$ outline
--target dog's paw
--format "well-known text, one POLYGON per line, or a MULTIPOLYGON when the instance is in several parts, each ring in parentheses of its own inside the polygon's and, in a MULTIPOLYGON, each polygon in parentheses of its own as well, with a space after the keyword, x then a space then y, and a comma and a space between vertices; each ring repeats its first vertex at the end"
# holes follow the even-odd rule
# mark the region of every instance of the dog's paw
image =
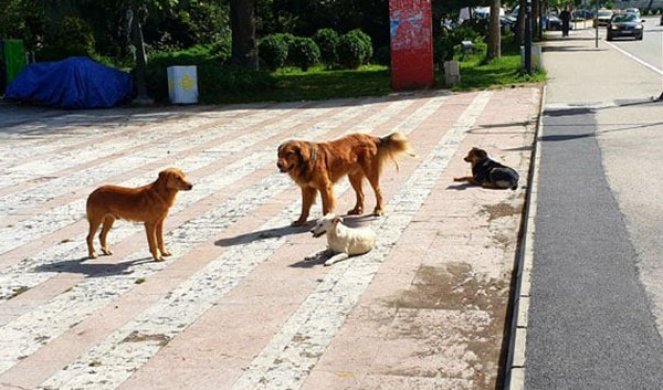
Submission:
POLYGON ((462 178, 453 178, 453 181, 456 182, 461 182, 465 180, 462 178))
POLYGON ((303 226, 306 222, 306 220, 303 220, 299 219, 297 220, 292 222, 291 225, 291 226, 296 227, 303 226))
POLYGON ((355 207, 347 212, 348 215, 359 215, 363 214, 363 209, 361 208, 355 207))
POLYGON ((161 251, 161 255, 164 256, 166 256, 167 257, 172 255, 169 251, 165 250, 163 251, 161 251))
POLYGON ((105 255, 109 255, 108 256, 113 254, 113 252, 109 249, 105 248, 101 248, 101 252, 105 255))
POLYGON ((97 257, 98 256, 94 253, 89 253, 88 258, 92 259, 96 259, 97 257))
POLYGON ((326 266, 330 266, 338 262, 348 259, 349 257, 350 256, 345 253, 339 253, 332 256, 332 257, 325 261, 324 265, 326 266))

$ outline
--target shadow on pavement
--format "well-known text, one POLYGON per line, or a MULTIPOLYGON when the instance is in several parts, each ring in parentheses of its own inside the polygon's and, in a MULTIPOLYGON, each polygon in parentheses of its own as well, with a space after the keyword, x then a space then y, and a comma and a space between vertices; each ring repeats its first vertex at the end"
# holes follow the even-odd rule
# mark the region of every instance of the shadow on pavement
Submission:
POLYGON ((220 239, 215 241, 215 245, 223 247, 250 243, 256 241, 274 238, 278 238, 289 235, 307 232, 312 225, 311 220, 303 226, 298 227, 286 226, 277 228, 261 230, 246 233, 231 237, 220 239))
POLYGON ((597 134, 593 133, 583 133, 579 134, 557 135, 542 136, 538 139, 543 142, 556 141, 565 141, 577 139, 591 137, 593 137, 597 134))
POLYGON ((629 107, 661 104, 661 102, 650 98, 646 100, 621 100, 615 101, 613 105, 607 105, 603 107, 583 106, 561 108, 549 109, 544 109, 543 116, 556 117, 593 114, 598 111, 620 108, 629 107))
POLYGON ((542 46, 542 52, 589 52, 606 51, 609 49, 603 49, 593 48, 589 49, 585 47, 579 46, 542 46))
POLYGON ((452 190, 456 190, 460 191, 465 190, 470 187, 472 187, 474 186, 468 183, 461 183, 459 184, 454 184, 447 186, 447 188, 445 189, 452 190))
POLYGON ((134 265, 148 263, 153 261, 152 257, 148 257, 120 263, 102 263, 98 261, 101 259, 91 259, 85 257, 77 260, 67 260, 58 262, 43 264, 35 267, 35 272, 49 272, 64 273, 81 274, 90 277, 99 277, 117 275, 129 275, 134 272, 128 269, 134 265), (90 259, 89 263, 84 262, 90 259))
POLYGON ((324 250, 314 255, 316 256, 311 259, 305 258, 302 260, 287 266, 293 268, 312 268, 316 266, 322 266, 330 256, 326 254, 324 250))

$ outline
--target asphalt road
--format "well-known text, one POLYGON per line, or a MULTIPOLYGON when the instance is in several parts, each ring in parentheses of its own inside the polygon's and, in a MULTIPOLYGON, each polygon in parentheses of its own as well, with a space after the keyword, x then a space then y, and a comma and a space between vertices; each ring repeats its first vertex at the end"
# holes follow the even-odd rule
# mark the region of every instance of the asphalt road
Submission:
MULTIPOLYGON (((660 334, 663 294, 658 286, 663 270, 658 264, 663 248, 660 238, 663 233, 663 208, 660 203, 663 177, 657 161, 663 127, 661 103, 651 102, 651 97, 660 95, 661 77, 653 65, 649 67, 618 50, 614 46, 639 50, 640 42, 618 42, 613 46, 603 41, 596 50, 589 31, 572 33, 571 40, 549 42, 544 50, 544 63, 551 80, 547 90, 542 129, 534 262, 527 340, 526 365, 526 389, 660 389, 663 382, 663 346, 660 334)), ((641 44, 651 44, 652 33, 641 44)))

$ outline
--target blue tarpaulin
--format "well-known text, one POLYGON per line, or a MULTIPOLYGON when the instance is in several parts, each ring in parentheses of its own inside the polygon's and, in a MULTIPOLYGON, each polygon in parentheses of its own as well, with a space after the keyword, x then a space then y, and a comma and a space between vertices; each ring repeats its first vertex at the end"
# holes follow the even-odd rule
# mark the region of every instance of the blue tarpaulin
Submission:
POLYGON ((5 97, 23 102, 41 104, 61 108, 93 108, 112 107, 130 101, 134 94, 134 81, 132 75, 101 64, 86 57, 71 57, 62 61, 37 63, 27 66, 6 88, 5 97))

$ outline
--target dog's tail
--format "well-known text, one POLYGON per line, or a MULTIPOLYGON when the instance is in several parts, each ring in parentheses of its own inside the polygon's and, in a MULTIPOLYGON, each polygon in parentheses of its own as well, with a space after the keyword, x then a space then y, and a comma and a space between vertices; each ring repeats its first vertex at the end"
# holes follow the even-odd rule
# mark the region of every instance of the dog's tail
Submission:
POLYGON ((379 138, 378 146, 378 150, 380 165, 381 169, 382 162, 388 159, 392 160, 395 163, 397 170, 399 167, 397 158, 403 153, 416 158, 417 156, 411 148, 408 140, 405 135, 399 132, 394 132, 392 134, 379 138))

